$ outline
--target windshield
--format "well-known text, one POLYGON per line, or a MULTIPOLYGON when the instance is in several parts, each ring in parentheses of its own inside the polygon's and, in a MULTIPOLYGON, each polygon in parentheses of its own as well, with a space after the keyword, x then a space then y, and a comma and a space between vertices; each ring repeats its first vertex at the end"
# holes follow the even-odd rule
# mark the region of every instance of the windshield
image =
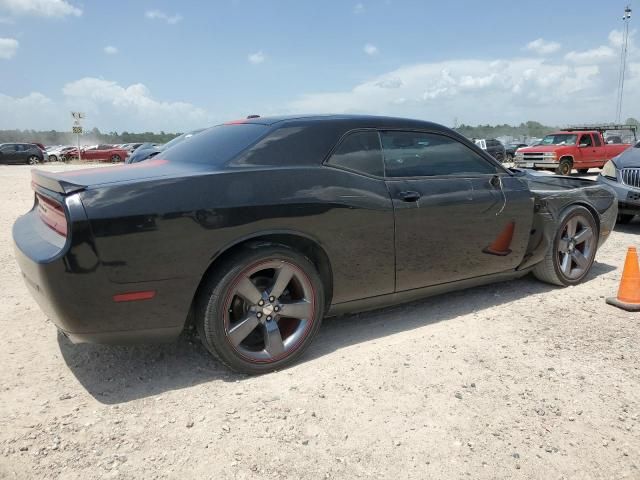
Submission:
POLYGON ((546 135, 543 139, 538 145, 575 145, 577 139, 577 135, 573 134, 557 134, 553 135, 546 135))

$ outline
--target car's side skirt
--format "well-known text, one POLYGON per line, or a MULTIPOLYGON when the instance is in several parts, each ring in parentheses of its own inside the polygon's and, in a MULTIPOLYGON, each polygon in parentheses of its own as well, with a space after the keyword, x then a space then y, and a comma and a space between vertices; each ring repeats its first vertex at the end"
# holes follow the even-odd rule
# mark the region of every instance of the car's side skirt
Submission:
POLYGON ((513 270, 456 281, 384 295, 357 300, 343 303, 333 304, 328 311, 327 316, 335 316, 343 314, 361 312, 414 301, 425 298, 445 293, 509 280, 521 277, 530 272, 531 268, 517 271, 513 270))

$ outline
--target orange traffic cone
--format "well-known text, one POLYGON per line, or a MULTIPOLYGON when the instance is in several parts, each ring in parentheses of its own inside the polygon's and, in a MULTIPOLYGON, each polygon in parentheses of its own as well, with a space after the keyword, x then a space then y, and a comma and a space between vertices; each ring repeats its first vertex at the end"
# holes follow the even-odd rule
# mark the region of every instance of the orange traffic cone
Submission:
POLYGON ((513 237, 515 226, 515 222, 511 221, 506 226, 493 243, 482 250, 485 253, 500 256, 505 256, 511 253, 512 251, 510 247, 513 237))
POLYGON ((606 299, 606 303, 616 306, 627 311, 640 311, 640 271, 638 263, 638 255, 635 247, 629 247, 627 254, 620 284, 617 297, 611 297, 606 299))

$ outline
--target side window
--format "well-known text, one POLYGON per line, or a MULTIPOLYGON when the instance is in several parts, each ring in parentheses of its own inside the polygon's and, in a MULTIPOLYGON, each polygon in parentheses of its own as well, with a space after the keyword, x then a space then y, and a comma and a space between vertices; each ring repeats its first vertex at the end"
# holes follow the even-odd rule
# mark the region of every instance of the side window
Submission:
POLYGON ((494 174, 498 172, 498 168, 458 141, 442 135, 417 132, 392 132, 388 131, 381 133, 385 164, 386 177, 412 177, 425 176, 494 174))
POLYGON ((583 134, 580 139, 579 144, 579 146, 591 147, 593 145, 592 142, 591 135, 589 134, 583 134))
POLYGON ((329 164, 343 167, 350 170, 367 174, 378 176, 384 176, 384 171, 382 154, 378 132, 374 131, 363 131, 353 133, 344 138, 329 160, 329 164))
POLYGON ((601 144, 600 135, 598 134, 593 134, 594 145, 597 147, 600 147, 602 143, 601 144))

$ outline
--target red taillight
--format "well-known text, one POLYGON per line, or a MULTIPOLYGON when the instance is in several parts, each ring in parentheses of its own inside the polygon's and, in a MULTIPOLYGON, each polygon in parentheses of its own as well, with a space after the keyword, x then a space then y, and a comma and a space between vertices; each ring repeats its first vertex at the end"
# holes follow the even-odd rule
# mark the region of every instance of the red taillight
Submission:
POLYGON ((63 206, 59 203, 36 192, 37 204, 37 210, 40 217, 44 223, 59 234, 66 237, 67 233, 67 221, 63 206))

